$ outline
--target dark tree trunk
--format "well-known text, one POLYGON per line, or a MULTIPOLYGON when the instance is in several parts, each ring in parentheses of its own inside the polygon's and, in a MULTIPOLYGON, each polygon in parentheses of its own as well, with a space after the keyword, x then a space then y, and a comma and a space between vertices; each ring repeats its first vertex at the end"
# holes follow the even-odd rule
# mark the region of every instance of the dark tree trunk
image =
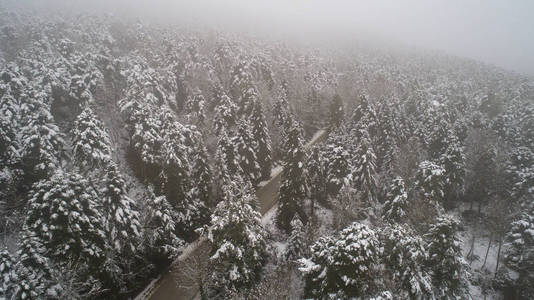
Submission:
POLYGON ((493 234, 490 234, 490 236, 487 249, 485 256, 483 266, 482 264, 481 269, 484 268, 487 261, 488 254, 490 249, 493 237, 493 234))
POLYGON ((498 250, 496 263, 495 274, 494 276, 498 275, 497 274, 498 269, 500 261, 500 257, 501 251, 503 241, 502 234, 499 238, 499 245, 498 250))

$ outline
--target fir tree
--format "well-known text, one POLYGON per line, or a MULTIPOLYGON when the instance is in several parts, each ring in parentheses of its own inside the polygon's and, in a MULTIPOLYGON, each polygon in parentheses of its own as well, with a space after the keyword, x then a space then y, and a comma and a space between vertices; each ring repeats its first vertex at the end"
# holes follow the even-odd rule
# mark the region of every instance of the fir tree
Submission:
POLYGON ((241 187, 236 182, 230 182, 224 188, 224 197, 216 207, 211 220, 212 225, 209 229, 208 239, 213 245, 210 258, 215 270, 213 276, 216 286, 223 288, 227 291, 238 290, 251 287, 259 278, 260 272, 265 260, 265 233, 261 225, 261 215, 251 207, 250 203, 256 201, 254 195, 250 189, 241 187))
POLYGON ((188 150, 184 144, 185 138, 180 125, 172 119, 168 118, 164 124, 164 134, 163 142, 161 147, 163 168, 160 176, 161 190, 165 195, 170 204, 179 210, 185 206, 186 194, 189 190, 191 186, 190 177, 190 167, 188 157, 188 150))
POLYGON ((401 177, 396 177, 393 181, 389 190, 387 194, 383 209, 382 215, 386 220, 394 222, 398 222, 405 217, 406 213, 405 211, 407 206, 407 193, 404 181, 401 177))
POLYGON ((228 131, 231 127, 235 125, 236 121, 237 109, 238 111, 237 105, 225 94, 223 94, 220 99, 215 109, 215 114, 213 124, 215 134, 219 135, 223 131, 228 131))
POLYGON ((219 139, 217 145, 216 154, 215 156, 218 169, 218 177, 221 182, 231 181, 235 176, 240 176, 243 172, 240 165, 239 160, 239 155, 235 146, 231 139, 228 135, 226 131, 222 131, 219 135, 219 139))
POLYGON ((45 250, 45 255, 60 263, 85 262, 92 266, 97 266, 102 260, 104 255, 105 239, 102 223, 103 218, 96 208, 98 197, 87 180, 76 174, 58 172, 49 179, 37 183, 30 194, 27 216, 24 225, 29 236, 34 236, 43 246, 45 250))
POLYGON ((304 201, 307 194, 306 176, 307 171, 305 168, 306 158, 306 154, 303 147, 299 127, 295 121, 288 134, 286 149, 288 149, 288 157, 282 171, 277 214, 277 223, 278 227, 288 232, 290 231, 290 223, 296 213, 305 222, 307 218, 304 211, 304 201))
POLYGON ((312 201, 312 209, 314 209, 315 201, 323 203, 326 201, 327 191, 327 178, 326 161, 323 154, 318 146, 314 146, 311 151, 311 154, 307 162, 306 166, 308 173, 308 179, 310 192, 310 196, 312 201))
POLYGON ((144 198, 145 206, 144 213, 141 218, 143 226, 143 244, 147 253, 149 258, 156 261, 163 260, 167 261, 173 259, 179 254, 179 250, 184 244, 183 240, 177 237, 175 233, 176 230, 175 215, 173 208, 167 201, 165 196, 156 196, 150 187, 144 198))
POLYGON ((453 200, 456 196, 460 194, 463 189, 465 176, 465 159, 463 151, 455 139, 450 140, 445 152, 441 155, 440 159, 440 163, 443 167, 445 171, 446 179, 446 183, 444 189, 444 193, 445 199, 449 200, 453 200))
POLYGON ((456 236, 458 225, 457 221, 447 216, 438 218, 435 223, 431 225, 429 230, 425 237, 428 243, 427 250, 428 248, 429 257, 427 264, 431 271, 432 282, 434 287, 434 296, 444 299, 463 299, 466 295, 466 276, 465 263, 463 260, 460 246, 460 242, 456 236))
POLYGON ((289 261, 293 261, 301 257, 303 253, 305 245, 304 244, 304 230, 303 225, 301 221, 296 214, 290 224, 291 226, 291 231, 290 235, 288 239, 288 245, 285 254, 285 258, 289 261))
POLYGON ((104 187, 100 193, 102 200, 102 205, 104 209, 104 226, 108 239, 108 241, 112 248, 119 252, 126 251, 126 253, 135 253, 140 235, 141 226, 139 222, 139 214, 133 200, 128 197, 125 183, 116 166, 112 162, 107 168, 104 180, 104 187))
POLYGON ((212 205, 211 200, 211 194, 212 180, 213 180, 208 158, 207 150, 204 145, 204 143, 200 140, 197 146, 193 155, 193 162, 192 166, 191 176, 193 183, 193 193, 195 198, 206 206, 208 207, 212 205))
POLYGON ((326 167, 325 165, 327 185, 327 192, 329 196, 333 197, 337 196, 339 192, 345 183, 347 178, 350 173, 350 156, 344 145, 338 140, 334 140, 327 144, 324 154, 326 167))
POLYGON ((376 178, 376 158, 367 131, 363 130, 361 132, 361 140, 355 154, 353 166, 353 172, 352 172, 356 188, 360 190, 365 200, 371 203, 376 202, 376 191, 377 187, 376 178))
POLYGON ((256 142, 255 144, 255 151, 257 158, 257 160, 261 170, 261 180, 266 180, 270 178, 272 166, 272 158, 271 141, 268 130, 267 124, 266 124, 261 102, 258 101, 254 108, 251 118, 252 128, 252 136, 256 142))
MULTIPOLYGON (((24 172, 28 182, 32 183, 38 180, 47 178, 59 167, 63 152, 64 143, 63 136, 60 132, 58 127, 53 122, 53 118, 45 107, 40 107, 36 115, 30 115, 30 119, 24 128, 22 128, 22 140, 23 150, 22 159, 24 172)), ((43 103, 38 105, 44 106, 43 103)))
POLYGON ((16 281, 15 264, 16 264, 15 260, 9 252, 5 248, 0 251, 0 297, 2 297, 9 300, 14 293, 16 281))
POLYGON ((375 288, 374 271, 380 261, 381 250, 377 235, 372 229, 365 225, 354 223, 341 231, 337 237, 323 237, 311 246, 311 257, 300 260, 301 267, 299 269, 304 275, 306 285, 305 292, 305 297, 323 297, 327 296, 335 298, 352 298, 359 297, 363 298, 375 288))
POLYGON ((416 177, 416 184, 423 193, 425 198, 435 202, 437 204, 441 204, 444 197, 444 185, 446 181, 446 177, 445 170, 440 166, 433 163, 429 161, 424 161, 420 163, 418 171, 416 177))
POLYGON ((422 239, 418 236, 408 227, 400 225, 394 225, 384 229, 382 234, 383 246, 383 261, 387 270, 391 273, 392 279, 398 289, 395 294, 404 299, 421 299, 432 298, 432 284, 430 275, 423 266, 429 257, 422 239))
POLYGON ((72 139, 74 157, 78 163, 83 167, 92 168, 92 167, 103 166, 111 160, 111 149, 109 137, 105 131, 102 123, 97 118, 90 107, 86 107, 78 116, 74 122, 73 135, 73 141, 72 139))
POLYGON ((257 143, 255 141, 256 137, 252 135, 251 127, 249 123, 245 121, 241 121, 238 125, 237 136, 235 137, 233 142, 237 148, 239 159, 240 166, 243 173, 244 178, 249 181, 254 185, 260 182, 261 175, 261 171, 256 154, 255 148, 257 143))

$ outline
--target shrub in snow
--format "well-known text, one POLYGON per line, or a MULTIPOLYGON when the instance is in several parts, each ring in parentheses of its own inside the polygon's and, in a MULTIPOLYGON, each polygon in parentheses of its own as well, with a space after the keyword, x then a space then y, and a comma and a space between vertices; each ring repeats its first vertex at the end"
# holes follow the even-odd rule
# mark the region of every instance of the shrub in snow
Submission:
POLYGON ((382 211, 382 215, 386 220, 394 222, 399 222, 406 214, 405 210, 407 206, 407 193, 404 181, 401 177, 396 177, 393 181, 387 194, 385 202, 382 211))
POLYGON ((311 258, 304 258, 299 261, 301 266, 299 270, 303 273, 306 283, 305 296, 315 298, 343 298, 364 297, 375 288, 375 269, 380 261, 381 250, 377 235, 372 229, 364 224, 354 223, 341 231, 337 236, 321 238, 311 246, 311 258))
POLYGON ((212 225, 209 229, 208 240, 213 244, 210 259, 214 267, 213 279, 217 286, 228 291, 251 287, 259 278, 259 273, 265 261, 266 252, 265 233, 261 223, 260 214, 251 207, 250 203, 254 201, 255 196, 248 188, 244 188, 236 183, 230 183, 224 187, 224 198, 218 204, 212 216, 212 225))

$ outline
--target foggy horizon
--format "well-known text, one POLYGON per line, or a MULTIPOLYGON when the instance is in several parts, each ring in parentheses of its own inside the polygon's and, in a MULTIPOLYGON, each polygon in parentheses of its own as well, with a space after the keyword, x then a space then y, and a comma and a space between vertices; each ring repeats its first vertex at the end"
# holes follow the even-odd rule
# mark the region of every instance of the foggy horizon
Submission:
POLYGON ((297 1, 247 1, 239 0, 219 1, 211 0, 189 1, 176 1, 164 0, 150 1, 136 0, 132 1, 118 0, 111 1, 97 0, 89 3, 79 0, 66 2, 56 0, 39 3, 29 1, 23 5, 30 4, 34 7, 45 6, 47 11, 110 13, 118 17, 128 17, 156 23, 172 23, 207 27, 220 30, 234 30, 252 34, 266 34, 275 38, 287 38, 313 42, 325 37, 346 42, 361 40, 424 50, 437 50, 444 53, 476 60, 530 76, 534 75, 534 19, 534 2, 521 0, 512 2, 471 0, 467 1, 428 1, 410 0, 401 2, 384 0, 374 1, 323 0, 297 1))

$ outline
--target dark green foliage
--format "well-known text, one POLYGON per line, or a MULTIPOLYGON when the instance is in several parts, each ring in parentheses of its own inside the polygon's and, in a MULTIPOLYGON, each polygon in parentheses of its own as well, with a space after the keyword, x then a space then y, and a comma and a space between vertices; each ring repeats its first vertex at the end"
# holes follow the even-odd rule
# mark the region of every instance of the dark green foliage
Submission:
POLYGON ((298 124, 294 123, 288 133, 286 148, 288 150, 287 159, 282 171, 277 214, 277 223, 278 227, 288 232, 290 231, 290 222, 297 213, 302 221, 306 222, 307 218, 304 211, 304 201, 306 197, 308 189, 306 183, 307 170, 305 169, 306 163, 306 155, 302 143, 300 131, 298 124))
POLYGON ((439 217, 434 224, 431 225, 429 230, 425 237, 428 244, 428 248, 429 257, 427 265, 431 271, 432 282, 434 286, 434 292, 435 296, 443 299, 461 299, 466 296, 466 265, 463 259, 460 246, 460 242, 456 236, 459 223, 450 217, 439 217))
POLYGON ((251 118, 252 130, 252 136, 255 141, 255 151, 257 158, 258 163, 260 167, 261 173, 261 180, 266 180, 270 178, 272 166, 272 158, 271 141, 268 130, 267 124, 266 124, 261 102, 258 101, 254 108, 251 118))
POLYGON ((105 239, 102 214, 97 210, 97 195, 87 180, 78 175, 58 172, 48 180, 44 180, 38 183, 33 187, 28 204, 28 211, 25 223, 28 238, 35 237, 37 242, 43 246, 46 256, 59 263, 86 263, 95 267, 104 259, 105 239))
POLYGON ((406 189, 404 181, 401 177, 396 177, 393 181, 386 196, 386 200, 382 209, 382 216, 387 220, 391 222, 399 222, 406 216, 407 202, 408 195, 406 189))
POLYGON ((300 270, 303 274, 306 283, 305 292, 305 297, 320 298, 330 294, 334 298, 342 298, 365 297, 375 288, 374 278, 377 267, 380 261, 380 245, 375 232, 367 226, 359 223, 353 223, 334 237, 329 236, 321 238, 311 246, 311 257, 300 260, 300 270))

